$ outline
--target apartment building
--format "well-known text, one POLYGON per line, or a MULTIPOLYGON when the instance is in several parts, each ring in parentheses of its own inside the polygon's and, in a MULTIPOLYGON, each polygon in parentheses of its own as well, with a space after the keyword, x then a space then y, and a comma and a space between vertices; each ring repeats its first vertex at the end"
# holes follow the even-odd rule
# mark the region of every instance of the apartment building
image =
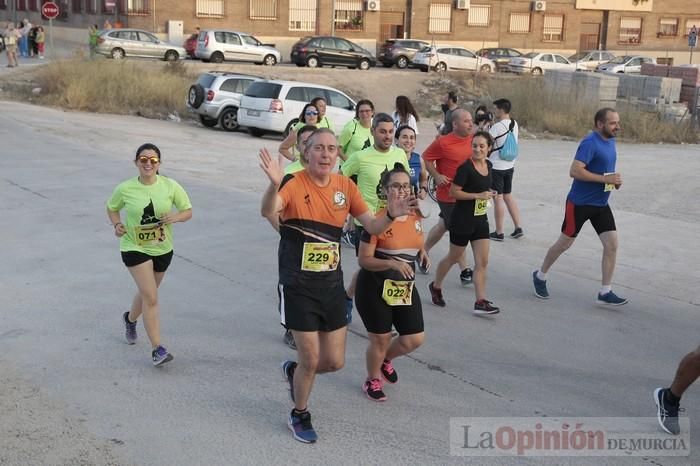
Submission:
MULTIPOLYGON (((502 46, 525 50, 554 50, 566 53, 597 48, 611 50, 617 53, 646 54, 678 63, 688 63, 688 33, 695 24, 700 29, 700 1, 689 0, 235 0, 58 0, 62 13, 54 25, 72 28, 84 28, 93 23, 101 25, 106 18, 123 26, 142 28, 166 35, 171 21, 180 21, 185 35, 198 26, 202 28, 229 28, 249 32, 284 46, 305 35, 334 34, 356 41, 370 47, 390 37, 409 37, 444 43, 457 43, 475 49, 484 46, 502 46)), ((0 19, 39 19, 42 0, 0 0, 0 19)))

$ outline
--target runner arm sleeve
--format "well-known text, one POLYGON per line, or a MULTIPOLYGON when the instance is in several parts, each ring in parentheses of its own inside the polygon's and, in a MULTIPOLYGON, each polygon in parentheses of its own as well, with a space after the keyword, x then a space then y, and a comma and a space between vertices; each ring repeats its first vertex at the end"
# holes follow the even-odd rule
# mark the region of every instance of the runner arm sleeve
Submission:
POLYGON ((572 162, 569 173, 571 177, 580 181, 589 182, 600 183, 605 184, 605 176, 602 174, 593 173, 586 169, 586 165, 581 161, 575 159, 572 162))
POLYGON ((465 165, 463 165, 458 168, 453 181, 450 186, 450 196, 458 200, 472 200, 477 198, 476 193, 468 193, 463 191, 463 187, 468 183, 469 174, 465 165))
POLYGON ((192 209, 192 205, 188 196, 186 192, 182 186, 178 183, 173 180, 174 184, 173 203, 178 211, 182 212, 183 211, 192 209))
POLYGON ((108 210, 114 212, 118 212, 123 209, 125 203, 122 195, 121 188, 121 184, 114 189, 114 190, 110 198, 107 202, 106 206, 108 210))
POLYGON ((350 177, 358 174, 359 168, 359 160, 356 153, 354 153, 346 159, 341 168, 342 174, 348 177, 350 177))
POLYGON ((371 235, 371 236, 368 242, 363 238, 360 243, 358 255, 358 264, 364 269, 371 272, 379 272, 389 270, 391 269, 391 264, 389 260, 376 258, 374 255, 376 249, 377 239, 377 235, 371 235))

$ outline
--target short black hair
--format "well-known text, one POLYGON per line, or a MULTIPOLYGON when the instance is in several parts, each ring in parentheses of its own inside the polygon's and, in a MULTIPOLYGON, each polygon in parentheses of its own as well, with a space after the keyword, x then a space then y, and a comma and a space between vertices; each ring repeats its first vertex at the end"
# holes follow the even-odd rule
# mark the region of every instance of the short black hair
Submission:
POLYGON ((386 122, 388 123, 392 123, 393 126, 394 124, 394 120, 389 114, 381 112, 383 113, 377 113, 374 117, 372 123, 372 130, 376 129, 380 123, 386 122))
POLYGON ((493 102, 494 106, 503 111, 506 113, 510 113, 511 109, 511 102, 507 99, 497 99, 497 100, 493 102))
POLYGON ((448 94, 448 99, 453 101, 454 103, 458 103, 458 98, 455 92, 453 91, 449 91, 448 94))
POLYGON ((617 113, 617 110, 608 106, 597 111, 594 117, 594 126, 597 126, 598 121, 604 124, 606 124, 605 123, 607 119, 607 114, 612 112, 613 113, 617 113))

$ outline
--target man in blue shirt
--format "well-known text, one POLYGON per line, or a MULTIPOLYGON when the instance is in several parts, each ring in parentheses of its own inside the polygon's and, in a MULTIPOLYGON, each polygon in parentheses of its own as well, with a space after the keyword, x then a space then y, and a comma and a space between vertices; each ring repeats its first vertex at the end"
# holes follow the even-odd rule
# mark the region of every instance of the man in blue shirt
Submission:
POLYGON ((604 108, 596 112, 594 119, 595 129, 580 142, 569 173, 573 180, 571 188, 567 197, 565 215, 559 239, 550 247, 540 269, 533 271, 532 276, 536 296, 543 299, 549 298, 546 282, 546 275, 548 271, 561 254, 571 247, 584 223, 589 220, 596 231, 603 245, 602 270, 602 286, 597 298, 597 304, 617 306, 627 304, 627 299, 617 296, 611 289, 612 278, 616 262, 618 239, 614 217, 608 203, 611 191, 622 186, 622 176, 615 171, 616 163, 616 155, 615 138, 621 129, 619 114, 613 108, 604 108))

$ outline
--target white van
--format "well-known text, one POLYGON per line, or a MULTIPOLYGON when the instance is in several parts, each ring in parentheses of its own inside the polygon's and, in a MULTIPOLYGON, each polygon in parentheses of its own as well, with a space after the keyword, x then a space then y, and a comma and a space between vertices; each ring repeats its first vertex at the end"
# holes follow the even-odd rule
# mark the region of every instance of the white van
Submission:
POLYGON ((320 97, 324 98, 327 104, 326 114, 336 128, 331 128, 338 134, 347 122, 354 118, 356 102, 344 93, 334 88, 322 85, 294 81, 274 80, 261 80, 251 83, 245 91, 238 110, 238 123, 242 126, 248 127, 250 133, 256 136, 261 136, 266 132, 273 132, 286 134, 293 125, 298 122, 299 116, 305 105, 315 98, 320 97))

